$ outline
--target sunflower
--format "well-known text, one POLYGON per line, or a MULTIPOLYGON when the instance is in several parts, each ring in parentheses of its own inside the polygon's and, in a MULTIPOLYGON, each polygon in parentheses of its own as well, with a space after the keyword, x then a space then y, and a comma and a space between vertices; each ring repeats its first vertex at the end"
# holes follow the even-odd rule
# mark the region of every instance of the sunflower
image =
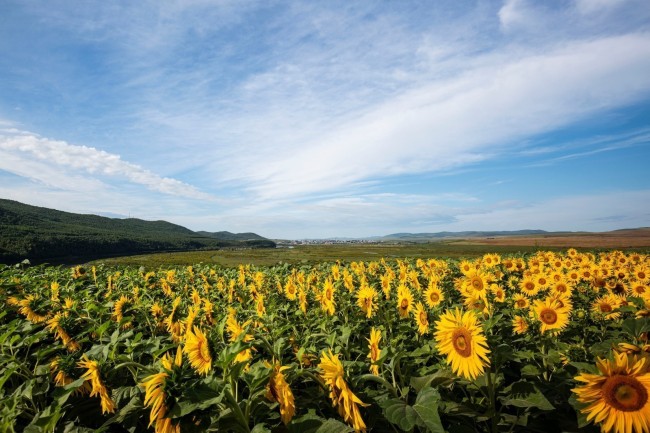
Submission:
POLYGON ((170 376, 165 372, 161 372, 147 377, 141 385, 145 388, 145 394, 144 405, 150 408, 150 420, 149 427, 155 423, 155 432, 158 433, 174 431, 172 427, 171 420, 165 417, 168 409, 166 405, 167 394, 165 392, 166 379, 170 376))
POLYGON ((391 288, 391 284, 395 277, 394 273, 390 272, 386 272, 384 275, 380 276, 381 286, 386 300, 390 299, 391 288))
POLYGON ((636 282, 632 284, 631 288, 632 296, 641 297, 647 296, 647 294, 650 290, 647 285, 644 284, 640 282, 636 282))
POLYGON ((191 365, 199 374, 206 375, 211 368, 212 358, 210 353, 208 341, 205 335, 198 326, 194 326, 193 331, 186 332, 183 350, 185 354, 187 354, 191 365))
POLYGON ((59 300, 59 290, 60 286, 58 282, 52 282, 50 285, 50 297, 51 301, 58 302, 59 300))
POLYGON ((490 285, 490 290, 494 296, 495 303, 496 302, 502 303, 505 302, 506 296, 505 289, 497 284, 494 283, 490 285))
POLYGON ((487 300, 487 298, 489 283, 494 277, 490 274, 477 270, 473 270, 466 273, 461 285, 461 292, 466 296, 476 297, 477 298, 487 300))
POLYGON ((321 376, 330 391, 330 397, 332 401, 333 407, 338 407, 339 413, 347 423, 351 425, 357 431, 366 431, 366 426, 360 414, 358 405, 366 406, 352 391, 349 387, 344 378, 344 370, 337 353, 335 356, 329 349, 329 354, 324 352, 321 355, 320 362, 318 366, 323 372, 321 376))
POLYGON ((621 300, 616 296, 609 294, 607 294, 596 299, 592 304, 591 310, 595 315, 611 320, 615 320, 619 318, 621 314, 620 312, 616 311, 621 305, 621 300))
POLYGON ((421 336, 429 332, 429 325, 428 316, 423 304, 419 301, 416 305, 414 313, 416 323, 418 327, 418 331, 421 336))
POLYGON ((329 315, 333 315, 336 311, 336 306, 334 298, 335 287, 330 279, 327 279, 324 284, 321 292, 317 294, 317 298, 321 305, 321 309, 329 315))
POLYGON ((295 405, 294 396, 284 376, 283 371, 289 368, 289 367, 276 364, 273 368, 267 388, 267 392, 266 396, 270 401, 277 402, 279 405, 282 422, 286 425, 291 421, 295 413, 295 405))
POLYGON ((366 339, 370 343, 368 347, 370 351, 369 352, 368 356, 373 364, 369 367, 372 374, 378 376, 379 374, 379 366, 375 364, 379 359, 381 352, 379 348, 379 344, 381 339, 381 331, 372 327, 370 334, 370 339, 366 339))
POLYGON ((435 336, 439 350, 442 354, 447 355, 447 364, 451 364, 453 372, 469 379, 474 379, 484 372, 485 367, 489 365, 487 341, 478 322, 476 315, 471 311, 463 313, 461 309, 457 309, 447 311, 441 315, 440 320, 436 322, 436 331, 435 336))
POLYGON ((266 313, 266 308, 264 302, 264 295, 262 294, 258 294, 256 301, 256 312, 258 316, 259 317, 263 317, 266 313))
POLYGON ((539 287, 539 290, 542 291, 546 289, 549 285, 551 281, 549 276, 542 272, 539 272, 533 275, 535 276, 533 277, 537 287, 539 287))
POLYGON ((475 271, 477 268, 477 264, 466 260, 462 260, 458 265, 461 272, 462 273, 466 276, 470 274, 470 272, 475 271))
POLYGON ((411 312, 413 301, 413 297, 410 290, 404 284, 400 284, 398 288, 397 294, 398 298, 397 301, 397 305, 400 317, 404 318, 408 317, 410 310, 411 312))
POLYGON ((427 305, 431 308, 433 308, 440 304, 444 299, 444 295, 436 283, 430 283, 425 293, 425 298, 427 305))
POLYGON ((59 338, 68 351, 73 352, 80 350, 81 346, 68 334, 63 325, 67 326, 70 320, 65 313, 60 312, 55 314, 52 318, 47 321, 47 328, 55 334, 55 338, 59 338))
POLYGON ((298 292, 298 296, 300 309, 305 315, 307 312, 307 293, 301 287, 298 292))
POLYGON ((580 411, 587 415, 587 421, 593 421, 601 424, 601 431, 619 433, 646 432, 650 430, 650 375, 647 370, 645 358, 637 359, 625 353, 614 353, 614 360, 599 359, 596 365, 601 374, 591 374, 583 373, 574 379, 585 384, 573 389, 578 401, 588 405, 580 411))
MULTIPOLYGON (((56 357, 50 364, 50 370, 56 387, 62 387, 70 384, 75 380, 72 376, 76 367, 74 359, 69 357, 56 357)), ((72 394, 84 396, 89 394, 92 390, 90 383, 88 381, 84 381, 82 385, 75 390, 72 394)))
POLYGON ((366 318, 370 319, 378 307, 376 303, 376 299, 378 296, 377 292, 371 287, 366 284, 364 284, 357 293, 357 304, 366 315, 366 318))
POLYGON ((530 277, 524 277, 519 283, 519 288, 522 294, 529 297, 532 297, 537 294, 540 290, 540 288, 534 279, 530 277))
POLYGON ((45 322, 49 317, 41 314, 36 311, 42 306, 42 301, 34 295, 29 295, 24 299, 19 301, 17 305, 20 305, 19 312, 26 317, 26 319, 35 324, 45 322))
POLYGON ((634 266, 633 272, 634 278, 641 283, 646 284, 650 283, 650 268, 647 267, 649 266, 643 265, 639 265, 635 267, 634 266))
POLYGON ((80 362, 78 362, 78 367, 86 369, 86 372, 80 377, 90 382, 91 390, 90 397, 97 395, 99 395, 101 402, 102 413, 114 413, 116 409, 115 404, 109 395, 108 391, 100 377, 100 369, 97 362, 89 359, 85 354, 80 362))
POLYGON ((528 328, 528 323, 526 320, 523 316, 515 315, 512 321, 513 329, 513 331, 517 334, 524 334, 527 332, 528 328))
POLYGON ((541 323, 540 331, 543 333, 550 331, 557 333, 561 332, 569 323, 569 316, 570 310, 566 307, 560 307, 557 301, 552 298, 546 298, 548 299, 535 301, 534 306, 534 312, 536 317, 541 323))
POLYGON ((488 304, 487 300, 479 297, 473 296, 465 297, 463 301, 466 308, 473 310, 478 313, 489 314, 490 312, 490 304, 488 304))
POLYGON ((530 304, 530 302, 527 297, 521 294, 515 294, 512 299, 513 299, 514 308, 519 309, 527 309, 530 304))
POLYGON ((561 279, 551 284, 551 293, 567 294, 570 296, 573 290, 572 286, 571 286, 563 279, 561 279))
POLYGON ((286 296, 289 300, 295 300, 296 298, 297 288, 293 278, 289 277, 284 287, 284 292, 286 296))
POLYGON ((499 255, 495 253, 491 253, 489 254, 485 254, 482 259, 481 262, 485 267, 492 267, 496 266, 501 263, 501 259, 499 255))
POLYGON ((563 293, 556 293, 548 296, 547 299, 553 299, 557 304, 558 308, 562 308, 567 309, 570 311, 574 308, 572 302, 570 295, 563 293))

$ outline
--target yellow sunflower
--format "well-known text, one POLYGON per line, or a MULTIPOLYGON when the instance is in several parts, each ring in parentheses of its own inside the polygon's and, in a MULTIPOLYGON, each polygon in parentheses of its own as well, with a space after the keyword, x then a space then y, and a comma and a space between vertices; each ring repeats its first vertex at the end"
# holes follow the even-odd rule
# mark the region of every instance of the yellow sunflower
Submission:
POLYGON ((415 320, 418 327, 418 331, 421 336, 429 332, 429 325, 428 316, 423 304, 419 301, 416 305, 414 313, 415 320))
POLYGON ((384 275, 380 276, 381 286, 386 300, 390 299, 391 288, 391 284, 395 277, 394 273, 390 272, 387 271, 384 275))
POLYGON ((536 318, 540 321, 541 325, 540 331, 543 333, 550 331, 557 333, 561 332, 569 323, 569 308, 563 307, 561 308, 556 300, 552 298, 546 298, 548 299, 535 301, 534 306, 534 311, 536 318))
POLYGON ((472 270, 465 274, 465 277, 462 282, 461 289, 462 293, 466 296, 476 297, 477 298, 487 300, 487 295, 489 291, 489 282, 493 279, 493 275, 477 270, 472 270))
POLYGON ((602 424, 600 429, 604 432, 626 433, 650 431, 650 406, 649 402, 650 388, 650 378, 644 358, 637 359, 624 353, 615 353, 613 361, 605 359, 599 359, 596 365, 601 374, 590 374, 584 373, 576 377, 575 381, 584 382, 583 386, 576 387, 572 390, 577 396, 578 401, 589 405, 580 411, 587 415, 587 420, 602 424))
POLYGON ((413 305, 413 297, 408 287, 403 284, 399 285, 397 293, 398 297, 397 302, 398 311, 401 318, 406 318, 411 310, 413 305))
POLYGON ((453 372, 469 379, 474 379, 483 373, 485 368, 490 362, 488 356, 489 351, 486 339, 478 322, 476 315, 472 311, 463 313, 461 309, 457 309, 447 311, 441 315, 440 320, 436 322, 436 330, 435 337, 438 344, 438 349, 442 354, 447 356, 447 364, 451 364, 453 372))
POLYGON ((616 296, 609 294, 597 298, 592 304, 592 308, 591 309, 594 315, 602 317, 609 320, 615 320, 620 317, 621 313, 617 311, 621 304, 621 300, 616 296))
POLYGON ((278 403, 282 421, 285 425, 289 423, 295 414, 295 403, 294 396, 284 375, 283 371, 290 367, 275 364, 268 384, 266 397, 270 400, 278 403))
POLYGON ((527 309, 530 304, 530 302, 527 297, 521 294, 515 294, 513 297, 514 308, 519 309, 527 309))
POLYGON ((374 288, 364 284, 357 293, 357 304, 366 315, 366 318, 370 319, 378 307, 376 301, 378 295, 374 288))
POLYGON ((210 353, 208 341, 205 335, 198 326, 194 326, 193 331, 186 332, 183 350, 185 354, 187 354, 191 365, 199 374, 206 375, 211 368, 212 358, 210 353))
POLYGON ((524 277, 519 283, 519 288, 522 294, 528 297, 531 297, 535 295, 539 292, 540 288, 534 279, 530 277, 524 277))
POLYGON ((317 298, 321 305, 321 309, 329 315, 333 315, 336 311, 336 304, 334 299, 334 295, 336 290, 334 285, 330 279, 327 279, 324 284, 321 292, 317 294, 317 298))
POLYGON ((517 334, 524 334, 527 332, 528 328, 528 323, 526 320, 523 316, 515 315, 512 321, 513 329, 513 331, 517 334))
POLYGON ((430 284, 425 292, 425 300, 427 304, 431 309, 439 305, 444 299, 444 295, 442 291, 438 287, 437 283, 430 284))
POLYGON ((91 388, 90 398, 96 395, 99 395, 101 402, 102 413, 114 413, 116 409, 116 406, 109 394, 108 390, 105 386, 100 376, 100 368, 97 362, 90 359, 84 354, 82 360, 77 363, 80 368, 86 369, 86 372, 80 377, 90 382, 91 388))
POLYGON ((334 355, 330 349, 329 354, 324 352, 322 353, 318 367, 324 372, 320 374, 330 391, 330 396, 333 406, 338 408, 339 413, 347 423, 351 425, 357 431, 366 431, 366 426, 360 414, 358 405, 367 406, 352 391, 349 387, 344 378, 344 370, 342 364, 338 358, 338 354, 334 355))
POLYGON ((369 351, 368 357, 373 364, 370 366, 370 370, 373 375, 379 375, 379 366, 375 364, 379 359, 381 352, 379 348, 379 344, 381 340, 381 331, 372 327, 370 334, 370 339, 367 339, 370 344, 368 345, 369 351))

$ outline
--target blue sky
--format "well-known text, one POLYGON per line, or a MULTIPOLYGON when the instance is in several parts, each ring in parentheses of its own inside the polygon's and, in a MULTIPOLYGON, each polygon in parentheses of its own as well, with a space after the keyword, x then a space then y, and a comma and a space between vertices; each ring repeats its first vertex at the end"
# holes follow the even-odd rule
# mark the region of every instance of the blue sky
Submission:
POLYGON ((534 229, 602 231, 650 225, 650 9, 646 0, 487 1, 289 2, 230 0, 78 2, 5 0, 0 5, 0 197, 67 211, 170 221, 195 230, 253 231, 271 238, 304 238, 382 235, 397 232, 534 229))

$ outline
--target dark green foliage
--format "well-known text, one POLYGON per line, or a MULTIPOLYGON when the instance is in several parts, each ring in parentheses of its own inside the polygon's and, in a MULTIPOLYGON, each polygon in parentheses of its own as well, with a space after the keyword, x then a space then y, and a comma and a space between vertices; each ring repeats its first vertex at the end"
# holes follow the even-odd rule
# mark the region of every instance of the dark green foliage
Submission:
POLYGON ((146 221, 134 218, 124 219, 109 218, 93 215, 82 215, 26 205, 18 202, 0 199, 0 263, 10 263, 28 259, 33 262, 45 262, 60 263, 85 261, 96 258, 122 255, 169 251, 180 251, 236 247, 253 248, 276 247, 273 242, 252 233, 234 234, 226 232, 210 233, 205 232, 197 233, 181 226, 164 221, 146 221))

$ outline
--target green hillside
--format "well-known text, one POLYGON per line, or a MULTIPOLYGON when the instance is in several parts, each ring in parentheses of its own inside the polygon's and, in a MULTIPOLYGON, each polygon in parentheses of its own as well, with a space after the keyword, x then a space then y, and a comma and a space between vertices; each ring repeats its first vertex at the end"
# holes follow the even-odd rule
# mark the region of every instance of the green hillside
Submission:
POLYGON ((169 251, 180 251, 204 249, 215 249, 227 247, 275 247, 273 242, 253 233, 237 234, 226 232, 210 233, 206 232, 196 233, 184 227, 164 221, 146 221, 132 218, 120 219, 70 213, 46 208, 32 206, 9 200, 0 199, 0 263, 13 263, 27 258, 33 262, 65 262, 121 255, 169 251), (228 233, 220 237, 219 233, 228 233))

